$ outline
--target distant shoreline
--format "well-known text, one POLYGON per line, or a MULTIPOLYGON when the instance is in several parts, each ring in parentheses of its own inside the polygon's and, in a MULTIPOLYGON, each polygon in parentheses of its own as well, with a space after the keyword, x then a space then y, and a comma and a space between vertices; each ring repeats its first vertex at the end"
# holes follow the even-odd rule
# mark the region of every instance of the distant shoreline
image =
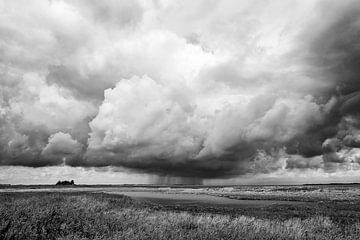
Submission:
POLYGON ((142 188, 140 187, 151 188, 167 188, 165 187, 174 188, 215 188, 238 187, 250 187, 269 186, 267 187, 276 186, 334 186, 355 186, 360 185, 360 183, 354 182, 349 183, 325 183, 303 184, 271 184, 267 185, 263 184, 251 185, 208 185, 174 184, 170 185, 164 184, 84 184, 66 185, 44 184, 28 184, 30 185, 22 184, 0 184, 0 188, 45 188, 43 187, 50 188, 81 188, 85 187, 92 188, 92 187, 96 188, 103 187, 101 188, 122 187, 137 187, 142 188))

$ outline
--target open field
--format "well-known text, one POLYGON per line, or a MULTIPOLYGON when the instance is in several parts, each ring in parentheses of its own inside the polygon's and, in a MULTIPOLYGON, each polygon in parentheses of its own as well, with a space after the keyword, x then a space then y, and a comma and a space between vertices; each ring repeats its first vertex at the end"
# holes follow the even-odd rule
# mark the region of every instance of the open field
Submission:
POLYGON ((99 239, 360 239, 360 190, 358 185, 348 185, 334 186, 318 185, 316 186, 280 186, 186 187, 168 187, 161 186, 149 188, 145 186, 105 186, 43 187, 37 186, 17 188, 3 187, 0 192, 0 239, 84 239, 88 238, 99 239))

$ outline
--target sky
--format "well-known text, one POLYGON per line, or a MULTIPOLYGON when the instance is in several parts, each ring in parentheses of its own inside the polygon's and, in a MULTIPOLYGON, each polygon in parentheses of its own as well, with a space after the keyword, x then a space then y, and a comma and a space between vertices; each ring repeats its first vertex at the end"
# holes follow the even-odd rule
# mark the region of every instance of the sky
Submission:
POLYGON ((355 0, 332 1, 322 0, 198 0, 194 1, 146 0, 113 0, 97 1, 75 0, 0 0, 0 184, 51 184, 63 179, 74 179, 75 183, 94 184, 152 183, 231 184, 280 184, 346 182, 360 182, 360 2, 355 0))

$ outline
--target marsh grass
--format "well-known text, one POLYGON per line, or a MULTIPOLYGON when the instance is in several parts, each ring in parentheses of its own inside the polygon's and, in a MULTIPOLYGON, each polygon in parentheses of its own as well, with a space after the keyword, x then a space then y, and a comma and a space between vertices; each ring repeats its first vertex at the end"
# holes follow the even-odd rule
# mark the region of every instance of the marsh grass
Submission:
POLYGON ((13 193, 0 195, 0 239, 325 239, 360 239, 360 223, 358 222, 344 226, 339 225, 331 221, 329 217, 319 216, 304 219, 292 218, 284 221, 275 219, 263 219, 247 216, 241 216, 233 217, 224 215, 205 213, 193 214, 186 212, 179 212, 159 210, 154 210, 134 201, 127 197, 119 195, 115 196, 103 194, 77 193, 13 193))

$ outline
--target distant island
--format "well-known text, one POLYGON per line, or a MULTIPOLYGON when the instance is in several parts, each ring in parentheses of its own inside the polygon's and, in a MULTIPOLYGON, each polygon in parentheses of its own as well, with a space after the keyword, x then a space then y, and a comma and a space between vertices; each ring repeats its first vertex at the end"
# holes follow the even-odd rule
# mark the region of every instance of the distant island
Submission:
POLYGON ((64 180, 66 181, 60 181, 60 180, 55 184, 58 185, 75 185, 74 180, 68 181, 64 180))

